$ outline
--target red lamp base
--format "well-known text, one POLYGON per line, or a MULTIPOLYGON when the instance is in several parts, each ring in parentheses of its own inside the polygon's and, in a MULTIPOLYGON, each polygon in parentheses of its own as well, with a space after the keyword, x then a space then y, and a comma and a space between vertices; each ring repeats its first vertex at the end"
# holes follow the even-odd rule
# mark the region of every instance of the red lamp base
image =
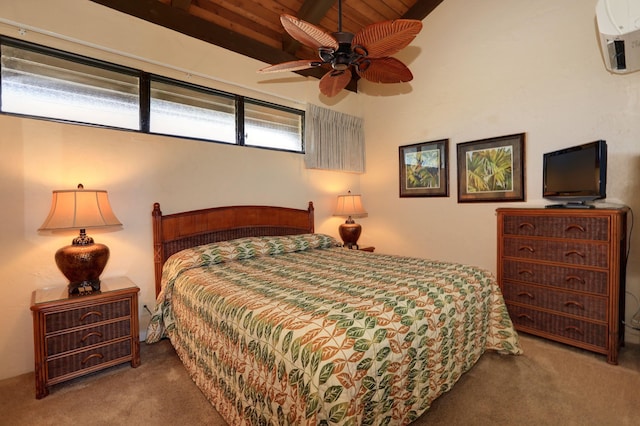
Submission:
POLYGON ((104 269, 109 258, 109 250, 106 245, 93 243, 87 244, 74 244, 63 247, 58 250, 55 255, 56 264, 60 270, 69 281, 68 288, 70 294, 80 294, 100 290, 100 276, 104 269))
POLYGON ((340 225, 339 228, 339 232, 340 236, 343 241, 344 245, 349 248, 358 248, 357 242, 361 233, 362 229, 360 224, 356 223, 351 220, 352 223, 347 222, 340 225))

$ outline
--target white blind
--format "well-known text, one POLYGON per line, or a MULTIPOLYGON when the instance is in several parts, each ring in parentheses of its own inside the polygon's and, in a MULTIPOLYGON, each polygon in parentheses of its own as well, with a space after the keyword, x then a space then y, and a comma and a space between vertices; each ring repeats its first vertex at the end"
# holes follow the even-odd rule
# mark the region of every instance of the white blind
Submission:
POLYGON ((305 162, 307 168, 347 171, 353 172, 364 173, 365 169, 365 153, 363 123, 363 119, 336 111, 309 104, 306 111, 305 134, 306 149, 305 162))

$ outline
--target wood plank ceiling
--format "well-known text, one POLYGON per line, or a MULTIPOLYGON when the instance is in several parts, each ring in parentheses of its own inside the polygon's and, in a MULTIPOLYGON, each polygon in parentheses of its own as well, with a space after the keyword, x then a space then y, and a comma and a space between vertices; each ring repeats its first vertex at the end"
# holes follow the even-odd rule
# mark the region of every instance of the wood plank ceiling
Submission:
MULTIPOLYGON (((316 59, 317 53, 295 41, 285 32, 280 22, 280 14, 289 14, 316 25, 330 33, 338 30, 338 0, 90 0, 94 2, 216 45, 243 55, 271 64, 300 59, 316 59)), ((377 22, 401 18, 422 20, 444 0, 342 0, 342 31, 356 33, 367 25, 377 22)), ((299 74, 320 78, 328 70, 323 67, 299 71, 299 74)))

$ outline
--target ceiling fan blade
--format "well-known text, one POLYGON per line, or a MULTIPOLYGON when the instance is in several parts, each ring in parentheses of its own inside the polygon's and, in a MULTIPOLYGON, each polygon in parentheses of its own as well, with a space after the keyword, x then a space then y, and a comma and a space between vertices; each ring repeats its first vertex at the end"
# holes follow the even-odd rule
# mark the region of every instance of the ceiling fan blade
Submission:
POLYGON ((376 83, 392 83, 407 82, 412 80, 413 76, 409 68, 400 61, 392 57, 388 57, 384 58, 367 58, 362 61, 355 67, 358 74, 363 78, 376 83))
POLYGON ((318 27, 312 24, 287 14, 283 14, 280 18, 282 24, 285 30, 295 39, 306 46, 316 49, 323 47, 329 47, 334 49, 338 49, 338 43, 335 38, 318 27))
POLYGON ((339 93, 343 89, 348 85, 352 78, 351 70, 347 69, 342 71, 331 71, 325 74, 320 80, 319 85, 321 93, 328 97, 332 97, 339 93))
POLYGON ((296 71, 306 69, 320 65, 319 61, 303 60, 296 60, 277 64, 265 67, 257 71, 260 73, 268 73, 288 71, 296 71))
POLYGON ((352 42, 352 46, 362 45, 368 52, 368 57, 379 58, 390 56, 396 53, 408 45, 422 29, 422 22, 418 20, 398 19, 396 20, 387 21, 371 24, 364 28, 356 34, 352 42))

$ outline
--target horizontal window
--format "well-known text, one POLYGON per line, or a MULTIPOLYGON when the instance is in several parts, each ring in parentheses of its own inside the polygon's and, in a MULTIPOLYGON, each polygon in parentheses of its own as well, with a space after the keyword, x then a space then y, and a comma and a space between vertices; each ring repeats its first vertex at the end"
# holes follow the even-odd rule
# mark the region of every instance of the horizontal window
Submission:
POLYGON ((139 78, 136 76, 97 67, 50 55, 3 44, 1 48, 2 52, 1 90, 2 111, 55 119, 65 120, 139 130, 139 78))
POLYGON ((231 96, 226 96, 208 91, 152 80, 151 85, 150 118, 150 132, 170 135, 191 137, 228 143, 236 143, 235 106, 235 99, 231 96))
POLYGON ((0 78, 0 112, 95 125, 217 142, 298 152, 304 152, 303 135, 304 111, 299 110, 154 75, 141 71, 0 36, 1 67, 0 78))
POLYGON ((274 148, 293 151, 302 151, 303 117, 303 112, 291 109, 280 108, 249 100, 245 100, 244 107, 244 123, 245 145, 274 148))

